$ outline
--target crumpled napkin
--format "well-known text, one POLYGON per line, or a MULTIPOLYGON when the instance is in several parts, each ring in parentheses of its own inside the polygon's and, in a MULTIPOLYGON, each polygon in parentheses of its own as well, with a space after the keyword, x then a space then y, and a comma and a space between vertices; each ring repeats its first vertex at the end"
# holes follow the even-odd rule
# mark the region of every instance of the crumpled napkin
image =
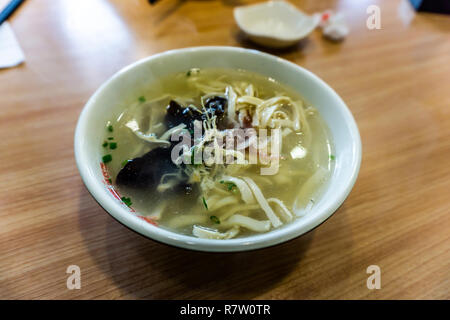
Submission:
POLYGON ((327 38, 334 41, 339 41, 344 39, 349 33, 349 29, 345 21, 342 13, 334 13, 330 10, 320 13, 320 18, 319 27, 321 27, 323 35, 327 38))

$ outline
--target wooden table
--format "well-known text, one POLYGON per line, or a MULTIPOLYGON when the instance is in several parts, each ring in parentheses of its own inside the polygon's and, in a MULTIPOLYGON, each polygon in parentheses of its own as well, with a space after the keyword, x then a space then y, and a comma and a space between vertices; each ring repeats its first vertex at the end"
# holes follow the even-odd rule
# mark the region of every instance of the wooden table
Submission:
POLYGON ((116 222, 96 203, 84 187, 74 162, 73 137, 77 118, 85 102, 100 84, 122 67, 143 57, 169 49, 202 45, 228 45, 256 48, 240 35, 233 20, 232 9, 242 1, 162 0, 152 8, 145 0, 126 1, 116 0, 41 0, 26 2, 10 21, 26 55, 26 63, 14 69, 0 70, 0 175, 0 298, 41 299, 145 298, 294 299, 449 299, 450 223, 450 16, 422 14, 407 22, 408 7, 404 1, 385 0, 299 1, 294 3, 309 13, 334 8, 346 13, 352 34, 342 43, 331 43, 323 39, 319 30, 297 46, 288 50, 270 52, 305 67, 323 78, 342 96, 355 116, 362 137, 363 159, 358 181, 344 205, 327 221, 314 231, 287 243, 268 249, 236 254, 211 254, 191 252, 166 246, 141 237, 116 222), (382 30, 368 30, 366 7, 377 3, 381 9, 382 30), (66 267, 77 264, 81 269, 81 290, 67 290, 66 267), (378 265, 381 269, 381 290, 369 290, 366 285, 368 265, 378 265))

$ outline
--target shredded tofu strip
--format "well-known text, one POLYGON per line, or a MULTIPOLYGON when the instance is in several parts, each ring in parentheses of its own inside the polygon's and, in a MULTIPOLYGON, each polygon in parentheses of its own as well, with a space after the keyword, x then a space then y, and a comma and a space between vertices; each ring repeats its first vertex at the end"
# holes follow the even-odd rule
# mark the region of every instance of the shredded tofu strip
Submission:
POLYGON ((300 130, 302 121, 304 118, 304 111, 300 103, 292 101, 289 97, 283 96, 278 96, 255 104, 259 102, 252 97, 238 98, 237 102, 245 103, 245 105, 253 105, 257 107, 252 115, 252 125, 261 128, 272 127, 272 128, 279 127, 291 127, 296 131, 300 130), (277 109, 283 106, 290 107, 292 114, 293 121, 289 120, 290 117, 283 111, 277 109))
POLYGON ((170 142, 169 142, 165 140, 158 139, 155 134, 151 133, 149 134, 145 134, 139 131, 134 131, 135 135, 139 138, 148 142, 155 143, 165 144, 170 145, 170 142))
POLYGON ((269 220, 260 221, 249 217, 238 214, 236 214, 227 219, 223 224, 224 226, 229 225, 235 225, 246 228, 253 231, 258 232, 265 232, 271 229, 271 224, 269 220))
POLYGON ((229 195, 229 191, 224 191, 226 190, 221 189, 218 187, 215 186, 211 188, 211 190, 224 196, 228 196, 229 195))
POLYGON ((221 208, 228 205, 232 204, 236 204, 238 201, 238 199, 236 197, 232 196, 227 196, 229 197, 222 198, 219 200, 213 203, 213 205, 209 205, 208 209, 211 211, 213 211, 221 208))
POLYGON ((227 210, 225 214, 220 215, 220 220, 226 221, 224 220, 226 220, 230 217, 238 212, 240 212, 243 214, 247 214, 251 211, 255 210, 260 209, 260 206, 257 204, 247 205, 243 204, 239 204, 228 209, 227 210))
POLYGON ((269 198, 267 199, 268 203, 274 203, 278 205, 281 210, 279 211, 282 213, 283 217, 286 221, 288 221, 292 220, 293 216, 292 214, 284 204, 282 201, 276 198, 269 198))
POLYGON ((242 178, 245 180, 253 192, 254 195, 257 201, 263 210, 265 212, 271 223, 275 228, 283 224, 280 220, 269 205, 267 201, 259 188, 251 178, 246 177, 242 178))
POLYGON ((246 87, 245 92, 248 96, 253 96, 255 95, 254 88, 252 84, 250 84, 246 87))
POLYGON ((199 238, 208 239, 229 239, 235 237, 239 232, 239 227, 236 226, 223 233, 220 232, 214 229, 211 229, 196 225, 193 226, 193 232, 192 230, 193 235, 199 238))
MULTIPOLYGON (((205 200, 208 206, 208 210, 212 210, 216 204, 222 197, 219 195, 213 194, 215 195, 213 195, 209 197, 205 198, 205 200)), ((202 197, 200 197, 199 200, 199 202, 202 202, 202 197)), ((209 188, 206 188, 206 190, 209 190, 209 188)), ((203 195, 205 193, 204 191, 203 195)))
POLYGON ((241 179, 229 176, 225 176, 221 178, 226 182, 230 182, 235 184, 239 190, 243 201, 247 204, 254 204, 255 200, 251 191, 247 184, 241 179))
POLYGON ((270 119, 272 118, 274 113, 274 112, 281 106, 277 104, 266 108, 262 111, 261 110, 260 119, 260 127, 265 128, 266 128, 268 124, 270 119))
POLYGON ((310 212, 314 204, 314 201, 312 200, 310 200, 304 209, 298 209, 295 213, 297 217, 300 217, 304 216, 310 212))
POLYGON ((253 106, 257 106, 263 103, 264 101, 263 99, 257 98, 253 96, 242 96, 238 98, 237 99, 237 104, 241 106, 237 107, 237 109, 240 109, 246 107, 245 104, 248 104, 253 106))
POLYGON ((178 131, 183 130, 186 126, 185 124, 181 124, 175 127, 170 129, 163 134, 158 139, 155 133, 146 133, 146 134, 140 131, 139 128, 138 124, 136 120, 132 120, 128 122, 127 121, 126 125, 129 129, 130 128, 137 137, 148 142, 154 143, 158 143, 170 145, 170 144, 169 140, 172 134, 178 131))
POLYGON ((226 94, 228 101, 227 115, 229 120, 234 121, 236 114, 236 100, 237 96, 232 87, 231 86, 227 86, 226 90, 226 94))

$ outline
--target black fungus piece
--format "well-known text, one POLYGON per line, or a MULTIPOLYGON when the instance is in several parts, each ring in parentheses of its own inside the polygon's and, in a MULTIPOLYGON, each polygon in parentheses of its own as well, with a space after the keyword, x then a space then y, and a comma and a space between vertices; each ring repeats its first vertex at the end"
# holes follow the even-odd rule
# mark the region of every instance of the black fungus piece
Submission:
POLYGON ((116 181, 119 186, 124 186, 132 188, 145 189, 155 189, 159 183, 162 176, 167 173, 178 172, 180 169, 171 161, 171 148, 161 148, 161 147, 152 150, 141 157, 130 160, 118 174, 116 181))
MULTIPOLYGON (((181 169, 174 164, 170 157, 173 145, 169 148, 164 148, 160 147, 152 150, 141 157, 130 160, 118 174, 117 177, 116 182, 118 186, 123 186, 134 189, 147 190, 155 190, 160 182, 162 176, 167 173, 179 173, 181 169)), ((194 185, 188 183, 188 177, 183 174, 183 179, 176 185, 173 188, 166 191, 175 194, 188 195, 198 193, 198 186, 194 185)))
POLYGON ((225 114, 227 107, 227 103, 228 103, 227 99, 222 97, 216 96, 208 98, 205 102, 205 108, 209 118, 216 116, 216 123, 219 129, 221 130, 226 128, 227 127, 227 123, 226 119, 225 114))
POLYGON ((222 97, 216 96, 209 98, 205 101, 205 108, 209 116, 211 117, 215 115, 219 119, 223 117, 227 108, 227 99, 222 97))
POLYGON ((166 110, 165 122, 168 128, 172 128, 181 124, 185 124, 189 130, 194 128, 194 121, 197 120, 202 121, 202 114, 194 108, 188 107, 183 107, 173 100, 171 100, 166 110))
POLYGON ((165 119, 166 125, 170 128, 174 127, 182 123, 182 116, 183 108, 176 102, 172 100, 171 100, 169 104, 166 109, 166 114, 165 119))
POLYGON ((169 129, 184 123, 188 130, 194 130, 194 120, 203 121, 216 115, 216 123, 220 129, 225 129, 227 126, 227 120, 225 116, 225 113, 227 109, 227 99, 219 96, 214 96, 205 100, 205 107, 206 113, 200 113, 197 109, 190 107, 183 107, 174 100, 170 101, 165 118, 165 123, 169 129))

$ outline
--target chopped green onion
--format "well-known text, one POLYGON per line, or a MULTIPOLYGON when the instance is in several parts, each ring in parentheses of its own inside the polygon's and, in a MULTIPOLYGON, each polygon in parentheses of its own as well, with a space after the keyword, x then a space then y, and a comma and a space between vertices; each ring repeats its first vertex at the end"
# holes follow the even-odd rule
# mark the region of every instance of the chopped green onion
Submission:
POLYGON ((334 155, 330 155, 330 159, 333 160, 337 159, 336 158, 334 155))
POLYGON ((195 151, 196 147, 195 146, 192 148, 191 157, 191 164, 195 164, 195 151))
POLYGON ((104 147, 107 147, 108 146, 108 142, 107 141, 103 141, 105 142, 101 145, 104 147))
POLYGON ((108 154, 102 157, 103 164, 104 162, 105 164, 111 161, 112 161, 112 156, 109 154, 108 154))
POLYGON ((228 191, 232 191, 233 189, 233 188, 237 187, 235 183, 231 182, 226 182, 223 180, 220 181, 221 184, 225 184, 228 190, 228 191))
POLYGON ((202 197, 202 200, 204 205, 206 209, 207 211, 208 209, 208 207, 206 201, 204 197, 202 197))
POLYGON ((223 180, 220 181, 221 184, 225 184, 227 187, 228 191, 232 191, 234 192, 237 190, 233 188, 237 187, 235 183, 231 182, 226 182, 223 180))
POLYGON ((141 103, 146 102, 146 98, 143 96, 142 96, 138 98, 139 102, 143 102, 141 103))
POLYGON ((227 185, 228 190, 230 191, 237 186, 233 183, 232 182, 228 182, 227 185))
POLYGON ((112 125, 108 125, 107 128, 107 129, 109 132, 113 132, 113 126, 112 125))
POLYGON ((108 181, 111 185, 112 183, 112 179, 108 179, 108 181))
POLYGON ((109 137, 106 139, 111 140, 115 139, 113 138, 115 137, 109 137))
POLYGON ((132 204, 132 202, 130 198, 125 197, 121 197, 121 199, 124 203, 125 204, 130 207, 132 204))
POLYGON ((126 160, 122 162, 121 165, 123 167, 131 160, 126 160))
POLYGON ((187 71, 186 75, 187 77, 191 76, 191 70, 187 71))
POLYGON ((220 224, 220 221, 218 217, 216 216, 210 216, 210 220, 216 224, 220 224))
POLYGON ((113 142, 112 141, 109 145, 111 150, 113 150, 117 148, 117 143, 113 142))

